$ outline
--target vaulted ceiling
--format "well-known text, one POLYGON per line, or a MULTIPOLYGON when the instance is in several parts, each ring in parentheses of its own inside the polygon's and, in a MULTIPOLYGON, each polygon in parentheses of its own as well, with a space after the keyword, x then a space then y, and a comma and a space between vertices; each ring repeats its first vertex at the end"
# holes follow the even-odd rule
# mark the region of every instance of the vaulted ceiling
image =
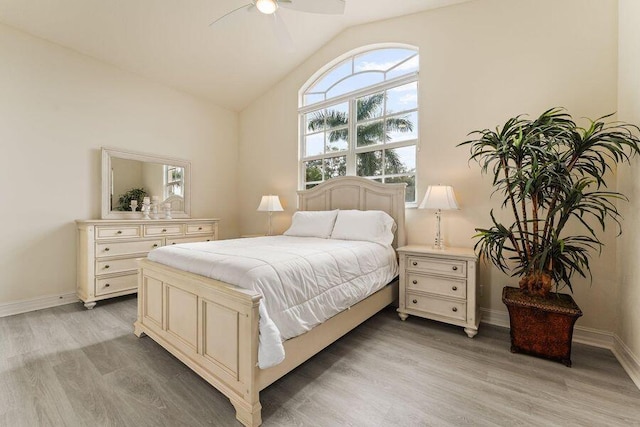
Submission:
POLYGON ((270 16, 240 10, 210 27, 212 21, 230 11, 251 1, 245 0, 0 0, 0 22, 150 79, 211 100, 221 106, 234 110, 240 110, 278 81, 289 71, 346 28, 363 23, 381 20, 470 0, 346 0, 345 14, 340 16, 311 14, 280 8, 277 13, 288 29, 293 39, 293 49, 284 48, 273 32, 270 16))

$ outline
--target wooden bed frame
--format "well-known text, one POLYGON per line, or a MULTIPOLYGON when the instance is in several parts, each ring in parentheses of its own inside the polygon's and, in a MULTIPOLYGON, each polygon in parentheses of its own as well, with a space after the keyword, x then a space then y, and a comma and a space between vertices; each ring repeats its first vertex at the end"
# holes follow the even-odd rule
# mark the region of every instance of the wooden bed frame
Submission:
MULTIPOLYGON (((138 314, 134 332, 139 338, 145 333, 229 398, 235 409, 237 419, 246 426, 259 426, 262 422, 259 392, 398 298, 397 280, 367 298, 304 334, 284 342, 286 357, 282 364, 266 369, 258 369, 258 308, 261 297, 258 293, 143 259, 139 267, 138 314)), ((310 189, 297 192, 299 210, 321 210, 344 209, 381 210, 390 214, 398 224, 393 247, 405 245, 405 184, 384 184, 357 177, 338 177, 310 189)))

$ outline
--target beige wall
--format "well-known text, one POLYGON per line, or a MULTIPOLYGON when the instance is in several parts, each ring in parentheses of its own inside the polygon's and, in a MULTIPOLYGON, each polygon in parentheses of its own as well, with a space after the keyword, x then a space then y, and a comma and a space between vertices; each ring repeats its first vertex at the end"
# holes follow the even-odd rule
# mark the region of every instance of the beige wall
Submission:
POLYGON ((67 49, 0 24, 0 179, 3 191, 0 218, 2 241, 0 248, 0 303, 75 292, 76 244, 74 219, 100 218, 100 146, 107 146, 188 159, 192 161, 192 216, 220 217, 223 221, 220 228, 222 236, 237 235, 236 208, 237 114, 169 88, 145 80, 67 49))
MULTIPOLYGON (((635 168, 619 167, 618 185, 620 190, 629 197, 630 203, 621 204, 621 210, 625 218, 625 229, 618 245, 618 262, 621 279, 618 303, 619 311, 617 334, 636 357, 640 359, 640 311, 637 306, 640 301, 640 238, 640 222, 637 215, 640 210, 640 161, 636 159, 631 163, 635 168)), ((619 119, 640 126, 640 3, 636 0, 619 0, 619 72, 618 103, 619 119)))
MULTIPOLYGON (((242 233, 265 231, 265 217, 255 211, 262 194, 280 194, 286 212, 274 214, 274 229, 280 232, 287 227, 296 206, 298 140, 297 135, 297 107, 298 91, 308 78, 327 63, 349 51, 370 44, 389 42, 407 43, 419 47, 421 56, 419 88, 421 149, 418 160, 418 191, 421 195, 430 183, 449 183, 455 188, 463 210, 444 213, 445 242, 451 246, 473 246, 474 227, 489 226, 489 209, 499 209, 498 199, 490 201, 491 188, 489 178, 481 179, 478 165, 467 163, 468 151, 455 145, 465 140, 469 131, 502 124, 508 117, 521 113, 538 114, 551 106, 564 106, 576 117, 596 117, 615 111, 617 107, 617 12, 615 0, 479 0, 469 3, 351 28, 335 38, 240 114, 239 185, 242 233)), ((608 244, 601 256, 593 259, 594 284, 578 280, 575 297, 585 313, 579 325, 613 332, 616 325, 615 241, 612 228, 605 240, 608 244)), ((483 292, 481 307, 504 312, 500 297, 501 287, 517 282, 487 267, 482 267, 483 292)), ((432 211, 409 210, 407 214, 409 243, 432 243, 434 223, 432 211)))

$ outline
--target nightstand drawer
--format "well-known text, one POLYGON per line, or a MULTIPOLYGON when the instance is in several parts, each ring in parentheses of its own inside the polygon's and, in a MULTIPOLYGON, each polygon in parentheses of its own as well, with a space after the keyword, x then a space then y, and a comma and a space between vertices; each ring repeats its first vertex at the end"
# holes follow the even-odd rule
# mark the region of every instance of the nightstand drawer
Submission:
POLYGON ((466 262, 454 260, 442 260, 438 259, 413 256, 407 256, 407 271, 416 271, 440 274, 452 277, 457 277, 466 278, 466 262))
POLYGON ((183 228, 181 224, 176 224, 174 225, 169 224, 165 225, 144 225, 144 235, 147 236, 173 235, 178 235, 183 234, 183 228))
POLYGON ((436 297, 420 295, 407 292, 406 297, 406 306, 408 309, 424 311, 428 313, 451 318, 462 321, 466 321, 466 303, 459 301, 453 301, 445 299, 441 299, 436 297))
POLYGON ((447 296, 466 299, 466 280, 450 278, 439 276, 434 276, 417 274, 408 272, 407 275, 407 290, 416 290, 447 296))
POLYGON ((140 236, 140 226, 133 225, 129 226, 95 226, 96 234, 96 239, 128 238, 140 236))

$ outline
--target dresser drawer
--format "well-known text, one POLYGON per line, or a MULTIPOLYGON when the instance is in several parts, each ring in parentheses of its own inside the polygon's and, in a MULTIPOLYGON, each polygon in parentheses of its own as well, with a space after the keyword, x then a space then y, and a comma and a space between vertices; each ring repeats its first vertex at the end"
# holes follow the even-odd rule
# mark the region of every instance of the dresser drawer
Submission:
POLYGON ((127 259, 109 260, 97 260, 96 264, 95 275, 101 275, 129 271, 137 271, 137 258, 125 258, 127 259))
POLYGON ((423 311, 428 313, 446 317, 462 321, 466 321, 466 303, 463 301, 453 301, 445 299, 441 299, 436 297, 420 295, 407 292, 406 295, 406 307, 410 309, 423 311))
POLYGON ((125 242, 98 243, 96 245, 96 258, 133 254, 145 254, 149 251, 158 247, 162 246, 162 239, 157 239, 155 240, 125 242))
POLYGON ((466 277, 466 262, 454 260, 442 260, 431 258, 426 258, 414 256, 409 256, 407 259, 407 271, 416 271, 433 273, 445 275, 451 277, 459 277, 463 278, 466 277))
POLYGON ((172 245, 184 243, 202 242, 215 240, 213 235, 205 235, 203 236, 184 237, 176 238, 168 238, 166 242, 167 245, 172 245))
POLYGON ((136 289, 138 283, 137 281, 138 275, 134 274, 104 278, 96 278, 95 287, 95 294, 96 296, 128 290, 136 289))
POLYGON ((183 224, 166 224, 164 225, 144 225, 144 235, 147 236, 176 235, 183 235, 183 224))
POLYGON ((199 223, 195 224, 187 224, 186 229, 186 234, 210 234, 214 233, 214 224, 210 223, 199 223))
POLYGON ((121 226, 95 226, 96 234, 96 239, 102 239, 125 238, 140 237, 140 226, 134 225, 125 225, 121 226))
POLYGON ((407 290, 416 290, 447 296, 459 298, 466 298, 466 280, 462 279, 458 279, 440 276, 434 276, 417 274, 409 272, 407 275, 407 290))

